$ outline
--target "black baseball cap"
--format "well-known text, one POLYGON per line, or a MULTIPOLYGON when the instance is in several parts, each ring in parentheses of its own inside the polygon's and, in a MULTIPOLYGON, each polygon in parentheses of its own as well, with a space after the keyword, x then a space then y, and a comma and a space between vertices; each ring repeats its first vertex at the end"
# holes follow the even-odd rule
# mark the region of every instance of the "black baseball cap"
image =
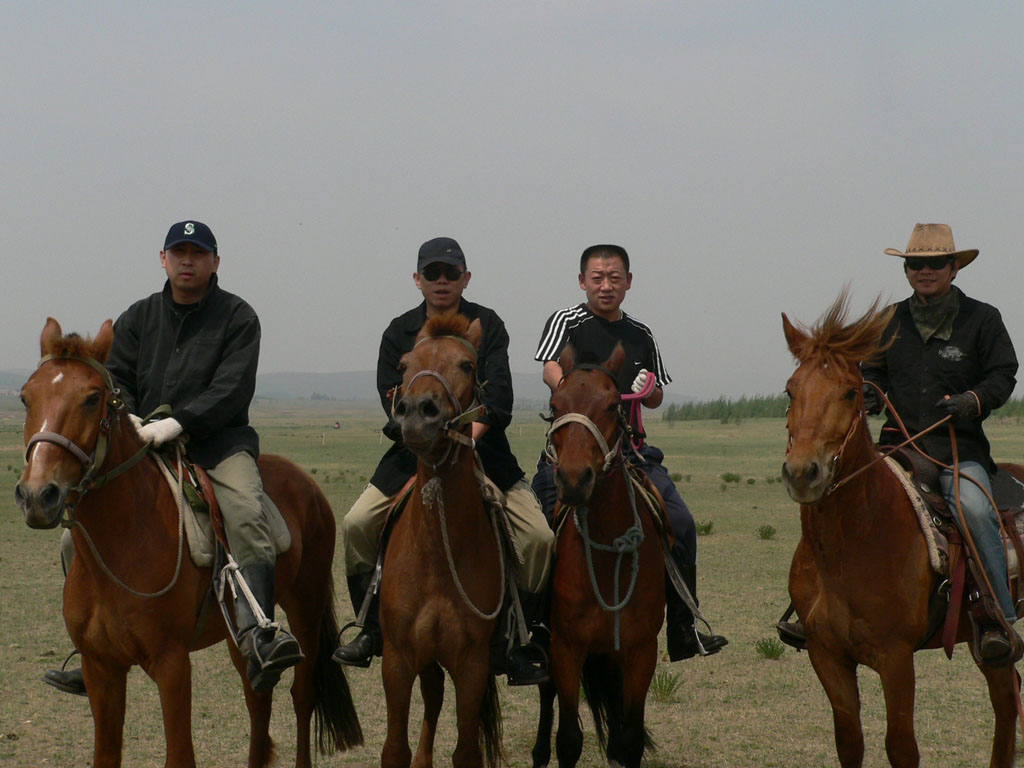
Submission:
POLYGON ((421 271, 427 265, 439 262, 465 268, 466 264, 465 258, 461 248, 454 239, 446 237, 438 237, 423 243, 419 250, 417 265, 417 271, 421 271))
POLYGON ((217 243, 214 235, 208 226, 198 221, 190 220, 176 223, 171 226, 166 236, 163 251, 183 243, 191 243, 204 250, 217 254, 217 243))

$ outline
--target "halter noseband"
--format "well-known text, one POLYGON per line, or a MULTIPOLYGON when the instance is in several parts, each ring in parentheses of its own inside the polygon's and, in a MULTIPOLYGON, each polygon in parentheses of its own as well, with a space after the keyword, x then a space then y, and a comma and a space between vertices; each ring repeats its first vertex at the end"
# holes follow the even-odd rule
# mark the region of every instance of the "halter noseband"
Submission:
MULTIPOLYGON (((569 423, 578 423, 584 426, 595 439, 603 455, 602 473, 607 472, 615 460, 621 453, 624 429, 621 429, 622 415, 619 411, 620 428, 616 442, 610 447, 597 425, 589 418, 581 413, 569 412, 553 420, 546 434, 545 455, 553 465, 558 463, 558 457, 552 439, 554 432, 569 423)), ((572 373, 577 370, 594 370, 602 372, 617 384, 617 380, 614 374, 607 368, 600 364, 582 363, 574 366, 561 378, 562 383, 572 373)))

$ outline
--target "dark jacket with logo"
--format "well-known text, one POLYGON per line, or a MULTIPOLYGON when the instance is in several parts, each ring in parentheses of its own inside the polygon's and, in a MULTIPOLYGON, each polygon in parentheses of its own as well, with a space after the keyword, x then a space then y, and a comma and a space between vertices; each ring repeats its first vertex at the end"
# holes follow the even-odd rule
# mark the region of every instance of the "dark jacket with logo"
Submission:
MULTIPOLYGON (((981 423, 992 411, 1005 403, 1013 391, 1018 364, 1013 345, 997 309, 989 305, 967 297, 960 291, 958 311, 949 342, 934 337, 924 343, 911 315, 909 298, 897 304, 896 312, 886 331, 885 339, 895 336, 895 341, 881 360, 861 366, 864 378, 877 384, 886 392, 912 436, 947 415, 936 403, 944 396, 974 391, 982 407, 978 419, 953 419, 960 461, 977 461, 994 471, 989 445, 981 423)), ((918 445, 928 454, 947 464, 952 463, 952 449, 947 426, 943 425, 919 439, 918 445)), ((905 440, 893 416, 888 416, 878 441, 883 444, 896 444, 905 440)))
POLYGON ((115 339, 107 365, 132 412, 144 417, 163 404, 168 404, 187 435, 187 455, 198 464, 208 469, 233 454, 246 450, 255 457, 259 454, 259 436, 249 424, 248 409, 254 393, 261 332, 257 315, 244 300, 219 288, 214 273, 207 293, 199 303, 185 306, 174 304, 168 282, 162 291, 132 304, 114 323, 115 339))
MULTIPOLYGON (((485 384, 482 399, 487 411, 478 421, 491 425, 476 446, 486 475, 504 492, 525 476, 510 449, 505 430, 512 418, 513 392, 508 359, 509 338, 502 320, 492 309, 461 299, 458 312, 471 320, 480 319, 482 327, 482 338, 478 354, 477 381, 485 384)), ((400 426, 391 418, 391 401, 387 394, 402 382, 402 375, 398 370, 399 359, 412 349, 417 335, 426 322, 426 305, 424 301, 417 307, 392 320, 382 336, 377 366, 377 387, 383 408, 389 420, 383 429, 384 434, 395 442, 382 458, 371 479, 371 483, 387 496, 395 495, 416 472, 417 457, 403 445, 400 426)))

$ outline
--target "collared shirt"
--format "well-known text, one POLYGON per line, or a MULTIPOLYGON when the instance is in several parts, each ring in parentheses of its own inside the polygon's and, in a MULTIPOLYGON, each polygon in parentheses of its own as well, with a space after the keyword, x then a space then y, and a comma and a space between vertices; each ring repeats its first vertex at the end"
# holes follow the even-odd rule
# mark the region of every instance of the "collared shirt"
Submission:
MULTIPOLYGON (((482 327, 482 338, 478 354, 477 381, 484 384, 482 402, 486 407, 486 414, 478 420, 490 426, 476 446, 485 473, 504 492, 525 476, 511 451, 505 431, 512 418, 513 396, 512 382, 508 359, 509 338, 503 322, 492 309, 461 299, 457 312, 471 320, 480 319, 482 327)), ((388 422, 381 431, 395 443, 384 455, 371 478, 371 483, 388 497, 397 493, 417 471, 417 457, 402 444, 400 427, 391 417, 391 401, 387 394, 402 382, 403 376, 397 369, 401 357, 413 348, 416 337, 426 322, 426 305, 423 301, 419 306, 393 319, 382 335, 377 368, 377 388, 388 422)))
MULTIPOLYGON (((979 419, 953 419, 960 461, 978 462, 994 471, 989 444, 981 424, 991 411, 1005 403, 1014 389, 1018 364, 1013 345, 997 309, 988 304, 969 298, 955 287, 959 307, 948 341, 933 336, 924 341, 912 317, 909 298, 899 303, 885 334, 886 340, 895 336, 895 341, 881 359, 861 365, 864 378, 877 384, 887 394, 911 435, 929 427, 947 414, 937 403, 943 396, 972 391, 977 395, 981 410, 979 419)), ((952 462, 952 449, 947 427, 943 425, 919 439, 920 448, 947 465, 952 462)), ((905 440, 891 414, 883 426, 879 439, 882 444, 896 444, 905 440)))
POLYGON ((219 288, 215 273, 205 296, 194 305, 178 305, 172 299, 169 281, 162 291, 132 304, 114 324, 115 337, 107 366, 132 412, 144 417, 166 403, 188 437, 186 449, 189 458, 208 469, 236 452, 246 451, 257 458, 259 451, 259 437, 249 423, 248 410, 254 393, 261 332, 257 315, 244 300, 219 288))

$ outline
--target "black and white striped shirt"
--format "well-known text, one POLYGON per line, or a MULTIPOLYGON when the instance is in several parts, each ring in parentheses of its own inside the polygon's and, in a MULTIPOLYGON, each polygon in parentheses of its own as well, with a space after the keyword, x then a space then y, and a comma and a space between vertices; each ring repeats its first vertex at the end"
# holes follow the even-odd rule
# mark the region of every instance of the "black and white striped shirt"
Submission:
POLYGON ((660 388, 672 381, 664 366, 655 337, 648 326, 623 312, 620 320, 612 322, 593 314, 584 303, 554 312, 547 320, 534 359, 542 363, 557 361, 567 343, 571 343, 577 354, 577 359, 603 363, 611 354, 617 343, 622 342, 627 357, 618 375, 619 392, 629 393, 633 381, 641 368, 654 373, 660 388))

